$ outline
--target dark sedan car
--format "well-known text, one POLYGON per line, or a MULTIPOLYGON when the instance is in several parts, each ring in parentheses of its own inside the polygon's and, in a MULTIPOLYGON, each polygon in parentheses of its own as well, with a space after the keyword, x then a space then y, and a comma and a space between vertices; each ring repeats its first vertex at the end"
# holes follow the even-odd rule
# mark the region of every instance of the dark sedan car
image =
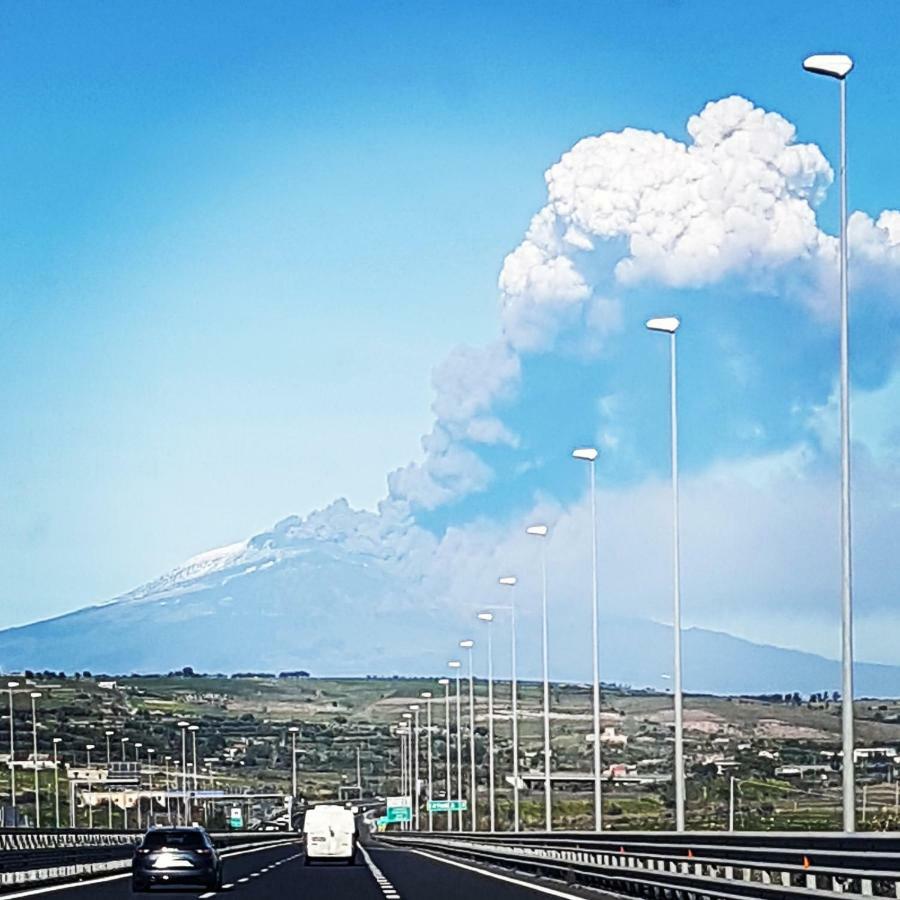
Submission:
POLYGON ((135 850, 132 869, 133 891, 146 891, 156 886, 177 887, 199 885, 211 890, 219 890, 222 882, 222 862, 211 839, 204 829, 196 827, 178 827, 174 828, 156 828, 147 832, 135 850))

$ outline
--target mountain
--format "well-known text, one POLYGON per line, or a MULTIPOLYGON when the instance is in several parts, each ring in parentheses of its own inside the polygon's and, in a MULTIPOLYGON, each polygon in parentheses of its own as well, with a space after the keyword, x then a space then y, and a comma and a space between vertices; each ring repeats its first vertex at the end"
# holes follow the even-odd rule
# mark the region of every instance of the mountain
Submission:
MULTIPOLYGON (((305 669, 316 675, 443 674, 459 637, 472 635, 472 608, 457 609, 443 601, 416 561, 416 549, 371 531, 357 513, 338 504, 326 518, 288 519, 252 539, 197 556, 162 577, 116 599, 63 616, 0 632, 0 664, 3 670, 86 670, 116 674, 168 671, 190 665, 198 671, 221 672, 305 669)), ((817 655, 750 642, 724 633, 689 627, 684 633, 684 682, 686 691, 720 693, 818 692, 840 690, 839 663, 817 655)), ((671 627, 643 619, 604 617, 601 648, 603 681, 657 687, 671 685, 663 676, 671 670, 671 627)), ((584 680, 589 677, 590 651, 580 604, 556 602, 551 619, 551 674, 555 680, 584 680)), ((900 667, 861 663, 855 667, 858 695, 900 696, 900 667)), ((520 677, 539 677, 538 622, 534 611, 523 607, 519 623, 520 677)), ((508 635, 499 616, 495 633, 498 676, 506 674, 508 635)), ((476 651, 476 672, 485 671, 481 646, 476 651)))

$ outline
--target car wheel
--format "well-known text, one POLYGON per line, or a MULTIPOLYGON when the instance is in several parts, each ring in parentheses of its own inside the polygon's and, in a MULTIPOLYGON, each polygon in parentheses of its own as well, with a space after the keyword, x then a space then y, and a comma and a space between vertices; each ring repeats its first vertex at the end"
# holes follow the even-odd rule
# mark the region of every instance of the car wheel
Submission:
POLYGON ((140 893, 149 892, 150 888, 149 883, 136 879, 132 879, 132 893, 140 893))
POLYGON ((309 856, 305 854, 303 861, 303 865, 306 866, 310 866, 311 864, 311 860, 309 856))
POLYGON ((355 865, 355 853, 346 859, 345 864, 349 866, 351 866, 355 865))

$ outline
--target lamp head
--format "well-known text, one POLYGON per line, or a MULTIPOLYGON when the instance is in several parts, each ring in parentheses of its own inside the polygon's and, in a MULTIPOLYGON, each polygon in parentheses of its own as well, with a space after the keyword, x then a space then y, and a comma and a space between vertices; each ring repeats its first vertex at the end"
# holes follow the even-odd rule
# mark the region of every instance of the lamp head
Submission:
POLYGON ((62 738, 58 737, 54 737, 52 740, 53 745, 54 744, 58 744, 62 742, 62 738))
POLYGON ((114 735, 114 731, 110 730, 106 730, 104 733, 106 737, 110 737, 114 735))
POLYGON ((459 646, 464 649, 469 649, 473 648, 475 643, 474 640, 468 639, 459 641, 459 646))
POLYGON ((42 697, 42 694, 39 692, 31 692, 29 696, 33 699, 38 699, 42 697))
POLYGON ((433 695, 431 691, 422 691, 420 695, 423 699, 431 699, 433 695))
POLYGON ((544 537, 548 534, 548 526, 541 524, 536 524, 526 528, 526 534, 544 537))
POLYGON ((498 579, 498 582, 500 585, 512 587, 516 585, 518 580, 516 576, 505 576, 498 579))
POLYGON ((419 704, 409 704, 409 709, 414 712, 418 712, 421 708, 419 704))
POLYGON ((593 462, 598 457, 598 451, 594 448, 577 448, 572 453, 573 458, 593 462))
POLYGON ((852 58, 844 54, 815 54, 806 58, 803 63, 803 68, 811 73, 824 75, 842 80, 850 73, 854 65, 852 58))
POLYGON ((674 334, 678 329, 680 325, 680 321, 677 317, 672 316, 666 317, 651 318, 646 322, 646 326, 649 330, 671 334, 674 334))
POLYGON ((177 723, 177 726, 182 729, 184 729, 188 727, 190 723, 182 720, 177 723))
POLYGON ((450 679, 445 677, 441 677, 443 678, 438 679, 438 684, 442 686, 446 686, 450 684, 450 679))
POLYGON ((448 662, 448 667, 455 669, 459 669, 462 665, 459 660, 452 660, 448 662))
POLYGON ((413 716, 411 712, 404 712, 402 715, 403 718, 408 720, 413 718, 413 716))
POLYGON ((489 612, 481 612, 476 615, 478 619, 489 623, 493 621, 494 617, 493 613, 489 612))
POLYGON ((188 727, 188 730, 192 732, 196 732, 199 730, 199 726, 195 724, 193 724, 188 727))
POLYGON ((88 744, 87 743, 86 748, 87 751, 91 751, 95 749, 95 745, 93 744, 88 744))
POLYGON ((19 687, 20 683, 17 681, 10 681, 6 684, 9 689, 13 689, 19 687))

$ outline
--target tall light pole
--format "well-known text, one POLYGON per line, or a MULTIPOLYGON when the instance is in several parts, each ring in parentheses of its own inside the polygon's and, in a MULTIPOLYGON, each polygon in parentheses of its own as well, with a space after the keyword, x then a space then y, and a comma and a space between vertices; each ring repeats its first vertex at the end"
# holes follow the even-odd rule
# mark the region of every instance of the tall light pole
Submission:
POLYGON ((153 757, 156 752, 155 748, 148 748, 147 751, 149 791, 150 795, 148 813, 148 825, 154 825, 156 821, 153 791, 154 789, 153 776, 153 757))
POLYGON ((546 542, 548 527, 543 524, 528 526, 525 533, 541 538, 542 629, 543 702, 544 771, 545 817, 545 827, 548 832, 552 830, 551 756, 550 726, 549 663, 548 628, 547 587, 546 542))
POLYGON ((591 524, 592 592, 592 651, 593 673, 593 744, 595 831, 602 831, 602 800, 601 791, 602 773, 601 769, 600 718, 599 634, 598 563, 597 536, 596 488, 596 460, 599 452, 594 448, 577 448, 572 454, 575 459, 587 461, 589 465, 591 524))
POLYGON ((40 798, 40 784, 38 762, 36 701, 42 696, 40 692, 30 692, 32 712, 33 752, 34 776, 35 804, 35 827, 40 829, 41 825, 40 798))
POLYGON ((10 753, 9 760, 11 791, 11 803, 14 814, 14 826, 18 825, 15 814, 17 804, 16 789, 15 766, 15 747, 14 724, 14 689, 20 686, 18 681, 8 681, 7 685, 9 700, 9 735, 10 753))
POLYGON ((843 826, 845 833, 856 830, 855 796, 854 722, 851 524, 850 413, 849 374, 849 309, 848 286, 847 196, 846 85, 846 77, 853 68, 853 60, 844 54, 820 54, 808 57, 802 65, 808 71, 837 79, 840 87, 840 417, 841 495, 840 514, 841 530, 842 684, 843 806, 843 826))
POLYGON ((413 714, 407 711, 403 713, 403 717, 406 721, 407 729, 407 760, 406 764, 407 774, 407 795, 410 801, 410 820, 407 824, 408 830, 412 830, 413 824, 412 817, 413 813, 413 809, 416 803, 415 795, 417 787, 414 783, 413 778, 413 727, 412 722, 413 714))
POLYGON ((496 830, 495 801, 494 737, 493 671, 492 625, 494 618, 493 613, 485 611, 478 613, 478 619, 487 623, 488 640, 487 644, 488 658, 488 716, 489 756, 489 818, 490 830, 493 834, 496 830))
POLYGON ((166 822, 170 825, 174 824, 171 809, 171 804, 169 795, 169 791, 171 790, 172 781, 170 779, 170 765, 174 758, 170 755, 164 755, 165 771, 166 801, 166 822))
POLYGON ((192 747, 192 778, 194 803, 196 803, 197 793, 199 788, 198 779, 197 752, 197 733, 199 729, 199 725, 193 724, 188 727, 188 731, 191 733, 192 747))
POLYGON ((459 642, 459 646, 467 651, 468 656, 469 704, 470 768, 470 800, 471 804, 470 813, 471 829, 474 833, 478 830, 477 815, 477 779, 475 755, 475 720, 473 656, 474 640, 466 639, 459 642))
MULTIPOLYGON (((88 776, 88 784, 91 795, 91 802, 88 803, 88 825, 89 829, 93 829, 93 783, 91 763, 91 753, 95 748, 94 744, 90 743, 86 745, 86 757, 88 776)), ((73 802, 72 816, 74 817, 74 804, 73 802)))
POLYGON ((56 829, 60 829, 60 806, 59 783, 59 774, 58 747, 61 741, 60 737, 54 737, 52 741, 54 772, 55 811, 55 825, 56 829))
POLYGON ((136 804, 136 811, 137 827, 139 831, 142 826, 141 795, 140 794, 141 788, 140 767, 140 750, 143 746, 143 742, 135 742, 134 745, 136 766, 138 774, 138 788, 136 804))
POLYGON ((296 743, 299 730, 299 726, 290 726, 288 730, 291 736, 292 781, 292 797, 297 798, 298 791, 297 766, 297 750, 296 743))
POLYGON ((450 679, 442 676, 437 683, 445 688, 445 773, 447 809, 447 831, 452 830, 452 813, 449 807, 453 798, 451 764, 451 724, 450 701, 450 679))
MULTIPOLYGON (((511 696, 513 772, 513 830, 517 833, 520 829, 519 767, 517 688, 517 644, 515 599, 511 599, 509 608, 511 619, 511 696)), ((516 586, 518 579, 514 576, 504 576, 498 579, 498 583, 502 586, 511 588, 516 586)))
MULTIPOLYGON (((447 666, 455 671, 456 683, 456 775, 457 799, 461 800, 463 795, 462 737, 462 729, 461 722, 462 716, 460 683, 461 661, 457 660, 450 660, 447 666)), ((458 832, 463 831, 463 811, 458 809, 458 832)))
POLYGON ((106 748, 107 782, 105 786, 107 795, 107 826, 110 831, 112 828, 112 804, 110 786, 108 782, 109 773, 111 765, 111 738, 114 733, 112 730, 105 730, 106 748))
POLYGON ((409 709, 414 714, 413 733, 413 765, 415 806, 414 813, 414 824, 417 832, 420 827, 420 802, 421 798, 420 791, 420 712, 421 708, 419 704, 410 704, 409 709))
POLYGON ((187 763, 186 740, 187 729, 190 723, 186 721, 178 721, 178 726, 181 731, 182 767, 182 798, 181 811, 182 825, 187 825, 190 817, 187 781, 187 763))
MULTIPOLYGON (((128 791, 124 790, 122 798, 123 802, 123 829, 128 830, 128 791)), ((121 756, 123 763, 127 761, 126 746, 130 739, 127 737, 123 737, 120 739, 121 745, 121 756)))
POLYGON ((432 741, 432 703, 433 695, 431 691, 422 691, 421 696, 426 702, 426 732, 427 754, 427 772, 428 784, 427 793, 428 815, 428 832, 433 831, 433 812, 432 808, 433 796, 433 764, 432 741))
POLYGON ((673 681, 675 740, 675 781, 676 829, 683 832, 685 825, 685 784, 683 732, 682 650, 681 645, 682 633, 681 614, 678 463, 677 379, 676 334, 681 322, 677 317, 662 317, 648 320, 645 326, 652 331, 668 334, 670 341, 670 400, 673 532, 673 681))

